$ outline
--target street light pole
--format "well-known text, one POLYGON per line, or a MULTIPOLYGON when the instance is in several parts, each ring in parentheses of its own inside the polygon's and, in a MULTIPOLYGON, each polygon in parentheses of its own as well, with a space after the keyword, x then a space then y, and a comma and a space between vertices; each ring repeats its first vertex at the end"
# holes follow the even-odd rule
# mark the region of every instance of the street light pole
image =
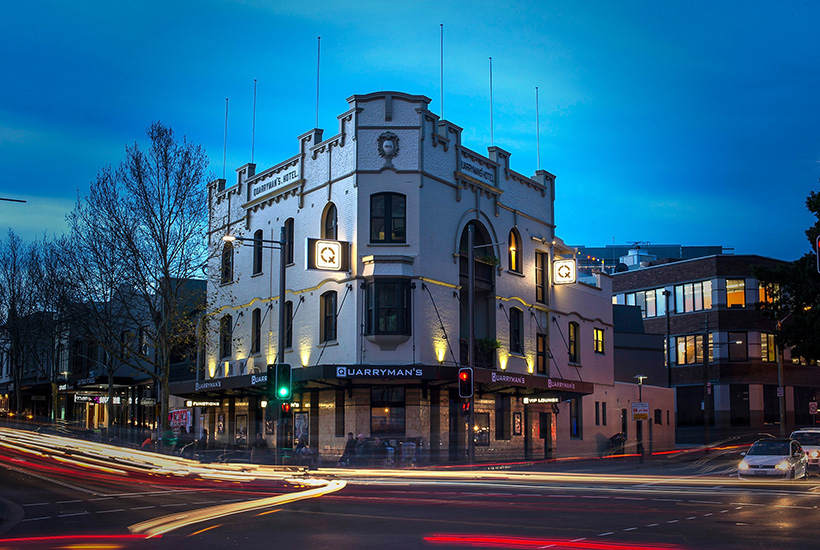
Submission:
MULTIPOLYGON (((223 240, 228 242, 239 241, 244 245, 254 246, 260 242, 264 248, 273 249, 279 249, 279 257, 280 261, 279 270, 278 339, 275 363, 284 365, 285 353, 285 334, 286 330, 285 319, 286 266, 287 236, 286 227, 283 225, 280 230, 280 237, 279 241, 263 239, 249 239, 228 234, 223 236, 223 240)), ((282 433, 282 418, 281 409, 276 412, 277 418, 275 462, 279 463, 281 459, 281 448, 285 440, 282 433)))
MULTIPOLYGON (((468 345, 468 366, 474 371, 474 303, 475 281, 474 251, 475 229, 474 224, 468 224, 468 283, 469 287, 468 296, 468 328, 469 332, 468 345)), ((469 415, 467 432, 468 456, 468 463, 473 464, 475 460, 475 443, 474 439, 475 423, 474 400, 474 389, 469 398, 469 415)))
MULTIPOLYGON (((780 345, 777 347, 778 369, 778 391, 779 411, 780 437, 785 437, 785 395, 783 379, 783 351, 780 345)), ((778 335, 781 333, 782 323, 786 321, 791 315, 791 311, 787 316, 777 322, 777 329, 778 335)))

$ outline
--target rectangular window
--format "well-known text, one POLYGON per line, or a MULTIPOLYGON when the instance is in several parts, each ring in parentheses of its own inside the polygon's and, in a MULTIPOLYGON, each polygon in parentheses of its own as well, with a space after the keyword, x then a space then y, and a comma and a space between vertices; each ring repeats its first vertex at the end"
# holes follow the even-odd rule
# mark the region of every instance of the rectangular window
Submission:
POLYGON ((538 333, 536 336, 536 373, 542 375, 548 375, 548 343, 546 334, 538 333))
POLYGON ((398 243, 404 243, 406 239, 405 225, 406 221, 406 200, 404 195, 393 193, 381 193, 371 196, 371 212, 370 216, 371 226, 371 242, 398 243))
POLYGON ((410 280, 382 280, 378 279, 367 285, 367 303, 366 334, 370 335, 385 334, 410 335, 410 280))
POLYGON ((777 362, 777 352, 775 340, 775 335, 770 333, 761 333, 761 360, 765 362, 777 362))
POLYGON ((495 440, 507 440, 511 439, 511 395, 496 394, 495 405, 495 440))
POLYGON ((543 304, 548 304, 547 281, 547 253, 536 251, 535 256, 535 274, 536 296, 536 302, 543 304))
POLYGON ((703 289, 704 305, 704 309, 712 309, 712 280, 702 281, 703 289))
POLYGON ((574 398, 569 401, 570 438, 575 439, 582 439, 583 437, 582 403, 581 398, 574 398))
POLYGON ((377 436, 387 438, 405 437, 405 388, 401 386, 380 386, 371 388, 371 436, 377 436))
POLYGON ((656 294, 655 290, 645 292, 646 296, 645 301, 646 305, 645 312, 645 317, 653 317, 657 316, 657 307, 656 294))
POLYGON ((684 289, 683 285, 675 285, 675 313, 685 313, 684 300, 684 289))
MULTIPOLYGON (((671 338, 673 347, 676 351, 675 363, 679 365, 692 364, 701 364, 703 361, 703 335, 685 335, 671 338)), ((713 362, 712 343, 712 335, 710 332, 707 344, 708 352, 709 362, 713 362)))
POLYGON ((579 329, 579 325, 574 322, 570 322, 568 328, 568 344, 569 362, 575 364, 579 363, 580 361, 578 345, 579 329))
POLYGON ((662 425, 662 410, 660 409, 654 409, 654 423, 657 425, 662 425))
POLYGON ((600 402, 596 401, 595 404, 595 426, 600 425, 600 402))
POLYGON ((285 348, 290 349, 293 347, 293 301, 286 301, 285 306, 285 325, 286 329, 285 338, 285 348))
MULTIPOLYGON (((700 281, 702 282, 688 283, 675 286, 675 306, 674 311, 677 313, 686 313, 694 311, 699 311, 707 309, 711 309, 712 304, 711 295, 711 281, 700 281)), ((658 288, 658 293, 662 295, 663 290, 658 288)), ((663 314, 659 309, 659 315, 663 314)))
POLYGON ((335 415, 335 437, 345 437, 345 389, 337 389, 335 392, 335 405, 334 409, 335 415))
POLYGON ((745 279, 726 279, 727 307, 745 307, 746 303, 745 298, 745 279))
POLYGON ((510 334, 510 352, 514 354, 523 354, 523 312, 517 308, 512 308, 509 310, 510 334))
POLYGON ((607 424, 607 405, 606 401, 601 403, 602 407, 602 414, 601 412, 602 420, 602 425, 606 426, 607 424))
POLYGON ((252 312, 251 348, 250 353, 252 354, 256 354, 260 352, 261 333, 261 309, 255 308, 252 312))
POLYGON ((595 353, 604 354, 604 333, 603 329, 598 328, 594 328, 594 349, 595 353))
POLYGON ((729 344, 729 361, 747 361, 748 359, 747 333, 733 332, 728 332, 729 344))
POLYGON ((337 293, 334 291, 330 291, 321 295, 321 309, 320 342, 331 341, 336 340, 336 313, 337 315, 336 303, 337 293))

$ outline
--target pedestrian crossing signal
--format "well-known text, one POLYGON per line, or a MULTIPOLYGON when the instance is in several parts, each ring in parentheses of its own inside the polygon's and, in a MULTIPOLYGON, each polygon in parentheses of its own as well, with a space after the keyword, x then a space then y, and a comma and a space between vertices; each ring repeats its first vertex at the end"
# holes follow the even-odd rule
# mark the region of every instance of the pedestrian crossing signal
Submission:
POLYGON ((268 365, 267 374, 267 385, 269 396, 280 401, 290 402, 292 394, 292 372, 290 364, 278 364, 274 365, 268 365))
POLYGON ((459 396, 462 398, 469 398, 473 396, 474 389, 473 378, 473 369, 469 367, 464 367, 459 369, 458 376, 458 380, 459 396))

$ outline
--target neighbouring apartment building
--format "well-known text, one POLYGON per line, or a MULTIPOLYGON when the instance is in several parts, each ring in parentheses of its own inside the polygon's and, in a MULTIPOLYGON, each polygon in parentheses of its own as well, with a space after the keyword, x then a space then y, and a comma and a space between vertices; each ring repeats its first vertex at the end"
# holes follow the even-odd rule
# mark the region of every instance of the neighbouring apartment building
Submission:
MULTIPOLYGON (((210 330, 199 380, 172 385, 172 394, 185 398, 218 444, 248 445, 260 434, 275 447, 289 448, 297 438, 308 442, 324 462, 336 462, 349 432, 387 441, 402 452, 410 448, 419 462, 464 461, 468 445, 464 404, 457 390, 457 373, 473 352, 475 389, 473 438, 477 460, 532 459, 601 453, 642 390, 636 384, 615 381, 613 369, 613 320, 610 275, 574 280, 574 252, 554 235, 555 176, 541 169, 531 178, 511 170, 510 153, 493 146, 485 156, 462 145, 462 129, 428 111, 429 98, 395 91, 350 96, 348 110, 338 116, 339 132, 326 139, 318 128, 299 137, 296 154, 260 172, 253 163, 241 167, 232 186, 220 179, 209 184, 209 243, 219 252, 209 266, 222 280, 208 286, 210 330), (266 393, 267 366, 277 361, 279 330, 284 331, 284 361, 293 367, 294 395, 288 412, 266 393), (474 236, 474 285, 469 284, 468 245, 471 230, 474 236), (473 331, 475 346, 470 350, 470 292, 474 295, 473 331), (280 256, 285 261, 285 294, 280 296, 280 256), (276 245, 283 230, 287 244, 281 252, 276 245), (245 239, 230 243, 222 240, 228 234, 245 239), (279 305, 284 309, 285 326, 279 326, 279 305)), ((673 407, 672 392, 662 387, 643 387, 643 399, 668 412, 673 407)), ((664 422, 653 430, 655 450, 674 446, 674 425, 664 422)))
MULTIPOLYGON (((613 303, 641 306, 647 333, 668 335, 669 382, 676 390, 677 423, 680 427, 704 425, 703 404, 705 395, 711 424, 723 433, 738 429, 762 430, 768 425, 779 423, 778 372, 778 350, 775 344, 776 321, 766 316, 758 306, 770 299, 754 275, 756 265, 772 266, 783 263, 774 259, 752 255, 712 255, 705 257, 646 266, 614 274, 613 280, 613 303)), ((820 391, 817 364, 790 355, 790 349, 784 349, 782 359, 787 428, 813 424, 809 403, 816 401, 820 391)))

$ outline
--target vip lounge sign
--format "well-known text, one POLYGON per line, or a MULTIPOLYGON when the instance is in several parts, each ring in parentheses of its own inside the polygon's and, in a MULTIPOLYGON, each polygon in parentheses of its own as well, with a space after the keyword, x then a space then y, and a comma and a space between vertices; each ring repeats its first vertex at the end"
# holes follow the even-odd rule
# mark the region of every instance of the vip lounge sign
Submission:
POLYGON ((309 239, 307 241, 307 269, 330 271, 348 271, 350 264, 350 243, 342 241, 334 241, 322 239, 309 239))
POLYGON ((554 284, 572 284, 576 282, 576 259, 564 259, 562 260, 557 260, 553 262, 553 272, 554 284))

